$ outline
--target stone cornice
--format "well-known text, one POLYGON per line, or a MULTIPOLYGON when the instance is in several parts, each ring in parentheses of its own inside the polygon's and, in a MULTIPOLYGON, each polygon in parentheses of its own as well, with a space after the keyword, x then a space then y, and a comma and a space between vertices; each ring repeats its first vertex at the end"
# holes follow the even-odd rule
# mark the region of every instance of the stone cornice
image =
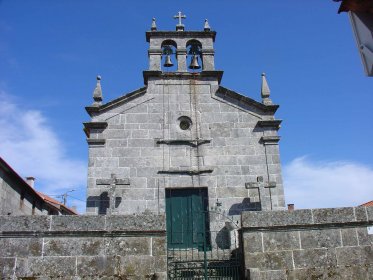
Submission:
POLYGON ((281 126, 280 123, 281 125, 282 120, 260 120, 257 122, 257 126, 262 127, 275 128, 273 129, 279 130, 281 126))
POLYGON ((87 141, 88 145, 93 146, 101 146, 105 145, 106 140, 104 139, 92 139, 88 138, 87 141))
POLYGON ((199 175, 205 173, 212 173, 213 171, 213 169, 209 168, 191 169, 183 169, 179 168, 181 169, 176 169, 162 170, 158 171, 158 174, 168 174, 173 175, 171 174, 186 175, 191 175, 191 176, 195 175, 199 175))
POLYGON ((221 82, 221 80, 224 72, 220 70, 212 70, 206 71, 207 70, 200 72, 200 75, 203 77, 212 77, 217 78, 219 85, 221 82))
POLYGON ((90 130, 93 129, 105 129, 108 125, 108 123, 106 122, 85 122, 83 123, 84 127, 83 131, 84 131, 88 139, 90 136, 90 130))
POLYGON ((277 144, 280 140, 280 136, 262 136, 260 140, 264 145, 270 145, 277 144))
POLYGON ((106 122, 87 122, 83 123, 84 127, 90 129, 105 129, 108 125, 108 123, 106 122))
POLYGON ((192 39, 205 38, 212 38, 214 42, 215 41, 216 33, 215 31, 147 31, 146 34, 146 41, 149 42, 151 37, 160 38, 170 39, 175 38, 188 38, 192 39))
POLYGON ((194 140, 184 139, 160 139, 156 141, 156 144, 176 145, 184 144, 185 145, 189 145, 195 147, 204 144, 210 143, 211 141, 211 139, 198 139, 194 140))
POLYGON ((148 50, 148 54, 157 54, 161 55, 162 53, 162 49, 157 49, 153 48, 148 50))
POLYGON ((211 54, 211 55, 215 53, 214 49, 202 49, 201 53, 202 51, 202 54, 211 54))
POLYGON ((182 55, 182 54, 186 54, 187 53, 187 49, 185 48, 178 48, 176 51, 176 53, 182 55))
POLYGON ((120 178, 117 178, 113 179, 96 179, 96 185, 110 185, 112 184, 117 185, 130 185, 130 181, 129 178, 125 178, 119 179, 120 178))
POLYGON ((147 71, 143 71, 144 84, 146 85, 148 84, 148 80, 150 77, 165 78, 176 78, 193 79, 197 79, 200 77, 212 77, 217 79, 219 84, 220 84, 223 75, 223 71, 214 70, 210 71, 204 71, 195 73, 185 72, 167 72, 157 71, 145 70, 147 71))

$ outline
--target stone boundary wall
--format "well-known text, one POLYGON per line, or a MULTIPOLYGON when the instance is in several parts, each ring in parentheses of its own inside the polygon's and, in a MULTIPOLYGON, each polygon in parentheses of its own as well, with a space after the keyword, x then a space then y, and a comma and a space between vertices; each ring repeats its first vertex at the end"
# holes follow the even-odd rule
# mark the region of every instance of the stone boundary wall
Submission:
POLYGON ((140 215, 112 216, 0 216, 0 279, 72 279, 76 280, 83 279, 166 279, 166 231, 164 215, 138 214, 140 215))
POLYGON ((242 217, 242 239, 243 243, 245 268, 248 280, 269 279, 273 280, 292 279, 373 279, 373 235, 368 234, 367 227, 373 225, 373 207, 358 207, 354 208, 307 209, 291 211, 243 212, 242 217))

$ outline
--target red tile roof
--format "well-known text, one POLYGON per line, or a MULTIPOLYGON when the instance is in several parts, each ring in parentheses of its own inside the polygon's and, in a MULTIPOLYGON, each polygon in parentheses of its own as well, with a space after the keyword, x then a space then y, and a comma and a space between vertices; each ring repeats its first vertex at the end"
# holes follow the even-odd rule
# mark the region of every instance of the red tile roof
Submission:
POLYGON ((43 199, 46 203, 51 204, 57 208, 59 209, 63 208, 66 212, 68 212, 73 215, 78 215, 78 213, 73 209, 68 207, 62 203, 58 201, 43 193, 39 192, 38 193, 43 199))
POLYGON ((373 200, 368 202, 367 202, 359 206, 363 206, 372 207, 373 205, 373 200))
POLYGON ((46 203, 54 208, 57 208, 59 211, 62 207, 66 212, 68 212, 73 215, 78 215, 78 213, 74 210, 70 208, 69 208, 56 200, 46 195, 39 192, 38 192, 27 183, 2 157, 0 157, 0 169, 4 170, 4 172, 11 175, 11 176, 19 186, 34 194, 38 199, 42 200, 46 203))
POLYGON ((12 175, 12 178, 22 187, 26 189, 32 193, 37 197, 41 199, 42 199, 35 189, 34 189, 19 175, 18 174, 4 159, 0 157, 0 169, 4 170, 6 173, 12 175))

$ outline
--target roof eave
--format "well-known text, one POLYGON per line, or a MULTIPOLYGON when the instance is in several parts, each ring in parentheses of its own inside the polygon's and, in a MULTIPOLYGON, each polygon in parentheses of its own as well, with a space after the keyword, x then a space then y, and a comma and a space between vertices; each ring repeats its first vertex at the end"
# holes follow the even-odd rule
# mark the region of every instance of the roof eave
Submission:
POLYGON ((44 198, 33 188, 11 167, 4 159, 0 157, 0 168, 1 168, 7 173, 13 177, 17 182, 16 183, 21 187, 19 188, 24 188, 28 191, 34 194, 39 200, 44 201, 44 198))

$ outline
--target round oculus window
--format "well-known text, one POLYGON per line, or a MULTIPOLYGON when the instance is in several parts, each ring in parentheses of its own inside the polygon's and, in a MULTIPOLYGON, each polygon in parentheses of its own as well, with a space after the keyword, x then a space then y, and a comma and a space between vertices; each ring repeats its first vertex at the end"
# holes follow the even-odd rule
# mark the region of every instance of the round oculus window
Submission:
POLYGON ((181 130, 186 130, 190 129, 192 123, 190 119, 190 118, 184 116, 179 118, 179 126, 181 130))

